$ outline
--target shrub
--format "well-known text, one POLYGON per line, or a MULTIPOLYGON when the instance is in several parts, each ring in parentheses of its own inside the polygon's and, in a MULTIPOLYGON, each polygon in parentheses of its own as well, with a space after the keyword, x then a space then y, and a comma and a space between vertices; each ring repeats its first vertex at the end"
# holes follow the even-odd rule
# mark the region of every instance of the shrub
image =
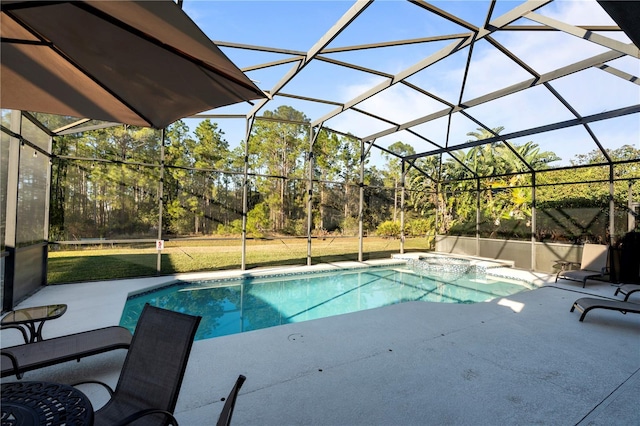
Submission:
POLYGON ((410 236, 422 236, 427 235, 434 232, 435 228, 434 224, 434 220, 425 218, 410 220, 405 226, 405 232, 410 236))
POLYGON ((343 220, 341 225, 342 235, 347 236, 357 236, 359 232, 359 223, 357 217, 348 217, 343 220))
POLYGON ((260 238, 264 237, 266 231, 269 227, 269 213, 267 205, 264 203, 258 203, 252 210, 248 212, 247 217, 247 233, 252 235, 257 238, 260 238))
POLYGON ((378 236, 389 237, 400 237, 400 223, 396 221, 386 221, 379 224, 377 228, 376 232, 378 236))

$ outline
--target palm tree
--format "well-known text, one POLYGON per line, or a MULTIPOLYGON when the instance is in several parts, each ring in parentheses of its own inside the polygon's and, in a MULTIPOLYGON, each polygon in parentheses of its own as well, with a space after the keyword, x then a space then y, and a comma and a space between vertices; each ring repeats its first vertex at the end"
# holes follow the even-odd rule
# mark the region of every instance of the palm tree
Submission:
MULTIPOLYGON (((554 152, 542 151, 536 143, 530 141, 522 145, 513 144, 507 141, 499 141, 469 148, 463 155, 450 154, 451 158, 444 162, 442 176, 443 180, 452 182, 447 185, 449 191, 442 191, 446 208, 442 215, 451 218, 451 226, 460 223, 475 221, 476 197, 477 181, 473 177, 482 179, 483 185, 487 190, 481 207, 483 216, 497 224, 504 218, 525 219, 531 216, 531 188, 526 187, 531 183, 529 172, 548 168, 548 164, 559 159, 554 152)), ((479 141, 494 137, 504 130, 503 125, 492 129, 478 128, 477 131, 466 133, 479 141)))

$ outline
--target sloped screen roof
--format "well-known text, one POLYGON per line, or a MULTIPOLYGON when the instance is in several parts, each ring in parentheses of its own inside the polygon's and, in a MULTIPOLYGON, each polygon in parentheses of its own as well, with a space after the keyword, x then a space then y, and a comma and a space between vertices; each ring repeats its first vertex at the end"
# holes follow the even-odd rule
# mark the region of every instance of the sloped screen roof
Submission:
MULTIPOLYGON (((458 158, 474 146, 498 141, 520 145, 532 140, 543 150, 554 150, 561 158, 558 165, 568 165, 573 155, 594 150, 602 151, 602 162, 608 161, 606 150, 628 144, 640 147, 640 52, 630 38, 596 1, 465 1, 431 2, 417 1, 299 2, 185 2, 184 8, 242 70, 272 97, 249 107, 212 110, 208 114, 239 113, 251 117, 287 104, 305 113, 316 128, 322 126, 344 134, 351 134, 384 150, 398 140, 411 144, 416 154, 404 155, 407 160, 435 154, 458 158), (482 133, 480 140, 469 133, 482 133)), ((617 2, 618 11, 628 3, 628 14, 638 13, 636 2, 617 2)), ((532 171, 537 165, 525 165, 532 171)))

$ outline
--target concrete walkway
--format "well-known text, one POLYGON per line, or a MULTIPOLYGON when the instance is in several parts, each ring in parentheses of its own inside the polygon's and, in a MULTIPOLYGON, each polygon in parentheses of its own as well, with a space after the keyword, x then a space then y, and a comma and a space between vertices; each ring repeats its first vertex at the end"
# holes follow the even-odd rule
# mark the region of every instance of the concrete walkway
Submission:
MULTIPOLYGON (((569 313, 572 303, 586 293, 612 298, 615 288, 606 283, 589 282, 585 290, 577 283, 552 284, 551 277, 538 274, 535 280, 550 282, 548 286, 490 302, 464 305, 414 302, 195 342, 175 412, 182 426, 214 424, 223 404, 220 399, 226 395, 239 373, 248 376, 236 406, 233 424, 242 425, 634 425, 640 424, 640 315, 601 310, 592 311, 582 323, 577 312, 569 313)), ((156 278, 51 286, 43 289, 18 306, 22 307, 65 302, 70 306, 66 315, 45 325, 44 335, 50 337, 118 323, 128 292, 165 283, 173 277, 156 278)), ((92 378, 115 385, 125 354, 123 350, 26 373, 24 380, 46 380, 70 383, 92 378)), ((98 409, 108 396, 97 388, 82 387, 98 409)), ((2 347, 19 342, 18 332, 2 331, 2 347)))

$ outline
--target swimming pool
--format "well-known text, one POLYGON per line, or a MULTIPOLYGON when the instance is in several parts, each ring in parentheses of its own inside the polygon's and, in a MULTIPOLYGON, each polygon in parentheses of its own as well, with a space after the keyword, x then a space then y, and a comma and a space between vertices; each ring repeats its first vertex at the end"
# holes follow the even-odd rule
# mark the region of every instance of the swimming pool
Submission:
POLYGON ((268 277, 251 277, 188 282, 179 281, 165 287, 129 296, 119 324, 133 331, 145 303, 168 309, 203 316, 196 336, 198 340, 331 316, 411 301, 423 301, 447 303, 476 303, 514 294, 531 288, 527 283, 497 279, 484 274, 467 274, 424 271, 404 264, 390 266, 358 268, 301 274, 291 274, 268 277))

